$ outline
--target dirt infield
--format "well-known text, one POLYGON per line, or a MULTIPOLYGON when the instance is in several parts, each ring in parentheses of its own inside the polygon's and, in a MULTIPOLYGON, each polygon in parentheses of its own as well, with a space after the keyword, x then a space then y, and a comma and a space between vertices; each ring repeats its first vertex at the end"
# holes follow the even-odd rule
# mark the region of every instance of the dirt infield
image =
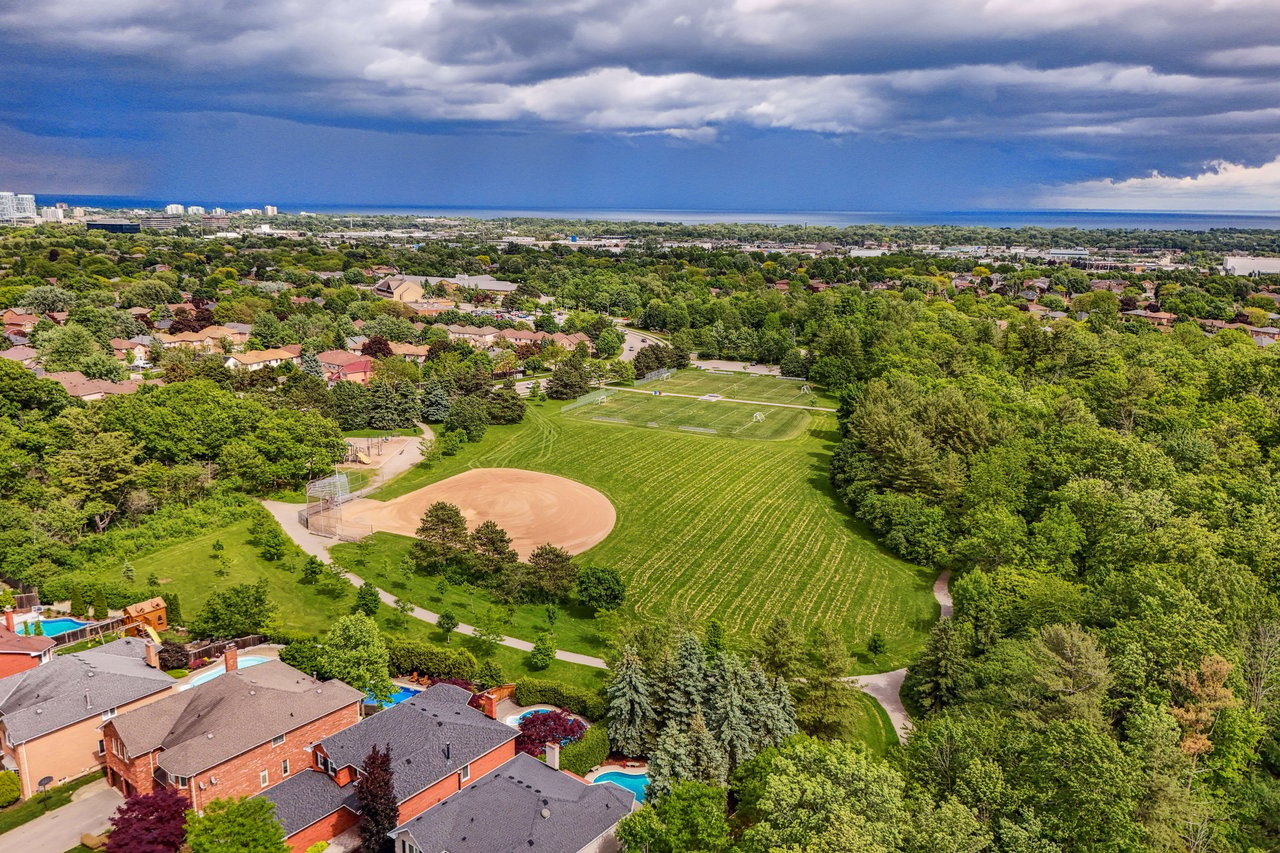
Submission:
POLYGON ((343 524, 348 525, 367 525, 374 530, 413 536, 427 507, 439 500, 458 505, 472 530, 486 520, 493 520, 512 537, 512 547, 525 559, 537 546, 550 542, 576 555, 605 539, 616 523, 616 512, 611 502, 600 492, 574 480, 548 474, 513 468, 473 469, 385 502, 366 499, 353 500, 342 508, 343 524))

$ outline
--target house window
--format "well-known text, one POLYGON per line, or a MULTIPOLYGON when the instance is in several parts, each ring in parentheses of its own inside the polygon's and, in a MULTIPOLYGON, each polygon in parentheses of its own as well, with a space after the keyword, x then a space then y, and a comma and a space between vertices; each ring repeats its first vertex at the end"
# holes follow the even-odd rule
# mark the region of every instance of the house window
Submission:
POLYGON ((274 747, 282 745, 285 741, 285 736, 283 733, 272 738, 272 746, 274 747))
POLYGON ((465 783, 469 780, 471 774, 469 763, 459 770, 459 778, 460 784, 465 783))
POLYGON ((100 756, 105 755, 106 749, 105 740, 101 739, 98 742, 98 755, 100 756))
POLYGON ((288 759, 284 759, 281 763, 281 775, 286 777, 289 773, 289 763, 288 759))
POLYGON ((109 720, 117 716, 118 708, 111 708, 102 712, 101 712, 100 716, 103 721, 109 720))
POLYGON ((264 788, 269 785, 269 772, 266 770, 262 770, 260 773, 260 786, 264 788))
POLYGON ((187 788, 191 782, 189 777, 175 775, 171 777, 170 781, 175 788, 187 788))

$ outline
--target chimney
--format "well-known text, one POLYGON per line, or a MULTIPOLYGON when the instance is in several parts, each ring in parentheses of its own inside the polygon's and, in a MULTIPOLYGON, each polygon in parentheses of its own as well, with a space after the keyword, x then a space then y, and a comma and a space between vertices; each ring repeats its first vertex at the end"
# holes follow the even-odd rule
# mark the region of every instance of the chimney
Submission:
POLYGON ((159 656, 159 652, 157 644, 151 641, 146 641, 145 646, 146 664, 150 667, 156 669, 160 669, 159 656))
POLYGON ((238 667, 238 650, 234 644, 228 644, 225 649, 223 658, 225 667, 225 672, 229 673, 235 671, 238 667))
POLYGON ((7 606, 4 610, 4 623, 6 628, 11 632, 16 632, 15 616, 12 608, 7 606))
POLYGON ((560 758, 561 746, 559 742, 549 742, 545 744, 545 764, 555 770, 560 770, 560 758))

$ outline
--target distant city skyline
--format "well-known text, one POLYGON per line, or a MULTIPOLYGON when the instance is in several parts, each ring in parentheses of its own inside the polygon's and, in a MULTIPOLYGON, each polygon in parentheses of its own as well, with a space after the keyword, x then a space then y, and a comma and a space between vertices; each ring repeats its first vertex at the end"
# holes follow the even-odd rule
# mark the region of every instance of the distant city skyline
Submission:
POLYGON ((421 4, 319 0, 303 5, 263 2, 246 9, 213 4, 179 14, 160 0, 105 5, 84 0, 47 0, 36 15, 16 0, 0 0, 0 59, 8 84, 0 93, 0 184, 43 195, 124 195, 209 205, 209 199, 273 198, 291 204, 718 210, 951 210, 998 209, 1273 210, 1280 208, 1280 19, 1271 0, 1212 5, 1192 0, 1055 0, 1034 4, 957 0, 655 0, 421 4))

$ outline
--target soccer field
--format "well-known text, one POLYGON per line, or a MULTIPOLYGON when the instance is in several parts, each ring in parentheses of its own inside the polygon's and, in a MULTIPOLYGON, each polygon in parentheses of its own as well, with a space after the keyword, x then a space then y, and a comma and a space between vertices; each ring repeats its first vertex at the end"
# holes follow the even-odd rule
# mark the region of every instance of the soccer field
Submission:
POLYGON ((618 521, 606 539, 577 558, 580 563, 615 567, 630 584, 624 612, 647 621, 673 614, 720 618, 738 643, 760 633, 774 616, 787 616, 800 631, 829 625, 855 646, 862 646, 874 631, 883 632, 889 648, 873 668, 904 666, 921 648, 938 610, 930 592, 935 573, 907 563, 885 550, 837 499, 827 481, 828 458, 836 440, 834 415, 797 411, 811 422, 792 438, 772 441, 715 439, 679 431, 624 426, 559 414, 563 403, 531 403, 524 424, 490 427, 484 439, 427 470, 414 468, 372 495, 385 500, 472 468, 522 468, 570 477, 601 491, 615 506, 618 521))
MULTIPOLYGON (((812 415, 806 410, 720 400, 713 402, 692 398, 610 389, 592 395, 600 398, 563 412, 563 416, 605 424, 626 425, 724 437, 777 440, 795 437, 808 427, 812 415)), ((657 388, 664 383, 651 383, 642 389, 657 388)))
POLYGON ((772 376, 743 373, 711 373, 697 369, 687 369, 676 372, 668 378, 637 386, 646 390, 653 388, 669 393, 690 394, 697 395, 716 394, 722 397, 750 401, 835 408, 838 402, 830 395, 803 381, 783 379, 772 376), (806 393, 802 388, 810 388, 806 393))

